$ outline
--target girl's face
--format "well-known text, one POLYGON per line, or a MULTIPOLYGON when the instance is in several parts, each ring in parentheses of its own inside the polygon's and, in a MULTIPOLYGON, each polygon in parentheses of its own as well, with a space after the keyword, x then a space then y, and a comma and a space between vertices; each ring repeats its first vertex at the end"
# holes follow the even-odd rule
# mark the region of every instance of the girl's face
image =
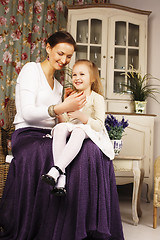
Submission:
POLYGON ((49 44, 47 44, 46 49, 47 52, 49 56, 49 62, 52 67, 55 70, 60 70, 69 63, 74 52, 74 46, 68 43, 58 43, 60 44, 56 44, 52 49, 49 44))
POLYGON ((91 82, 89 68, 86 64, 83 63, 79 63, 77 64, 73 67, 72 74, 72 81, 75 88, 80 91, 84 91, 86 94, 90 94, 91 90, 91 82))

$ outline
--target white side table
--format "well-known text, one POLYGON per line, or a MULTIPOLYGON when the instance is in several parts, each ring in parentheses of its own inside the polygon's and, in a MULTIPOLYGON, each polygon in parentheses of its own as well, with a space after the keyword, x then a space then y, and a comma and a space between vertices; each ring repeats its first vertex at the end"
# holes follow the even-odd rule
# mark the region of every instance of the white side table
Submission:
MULTIPOLYGON (((129 125, 125 130, 125 132, 122 138, 122 146, 123 144, 120 154, 122 156, 144 156, 143 162, 143 166, 144 172, 145 173, 143 181, 147 186, 147 193, 146 191, 147 202, 150 202, 152 189, 153 187, 153 166, 154 158, 153 160, 154 140, 154 127, 155 115, 128 113, 129 114, 121 113, 110 113, 112 114, 119 120, 121 120, 124 115, 125 120, 128 120, 129 124, 129 125)), ((125 164, 127 164, 127 159, 125 164)))
POLYGON ((140 205, 141 189, 143 181, 144 176, 143 162, 144 156, 127 156, 117 155, 113 161, 114 169, 115 170, 116 182, 117 185, 122 185, 130 183, 134 182, 133 183, 132 203, 132 216, 134 224, 134 225, 138 225, 139 219, 140 216, 141 218, 142 213, 140 205))

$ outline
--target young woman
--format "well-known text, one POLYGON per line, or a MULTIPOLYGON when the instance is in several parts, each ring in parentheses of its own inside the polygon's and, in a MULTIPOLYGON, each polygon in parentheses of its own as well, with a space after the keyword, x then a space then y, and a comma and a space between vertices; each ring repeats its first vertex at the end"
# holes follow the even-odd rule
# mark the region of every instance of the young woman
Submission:
POLYGON ((60 121, 66 120, 67 123, 61 123, 55 126, 52 131, 53 135, 53 145, 52 145, 54 161, 54 165, 47 174, 42 176, 42 179, 47 183, 53 186, 53 193, 58 196, 65 196, 66 194, 65 183, 66 185, 66 178, 65 169, 78 154, 82 146, 84 139, 89 137, 102 151, 105 155, 111 159, 115 158, 114 157, 114 150, 109 138, 108 134, 104 126, 105 112, 105 104, 103 96, 101 95, 102 91, 101 81, 99 76, 99 72, 97 66, 92 62, 88 60, 78 60, 73 67, 72 80, 74 88, 79 92, 83 91, 87 99, 85 106, 81 109, 73 112, 66 113, 60 121), (68 136, 69 140, 67 141, 68 136))
POLYGON ((47 137, 51 130, 56 124, 57 120, 57 115, 61 115, 65 112, 73 112, 84 107, 86 102, 86 97, 83 91, 73 93, 62 102, 62 87, 58 81, 54 78, 55 71, 60 69, 69 63, 75 49, 75 41, 69 33, 65 32, 55 32, 47 41, 46 45, 47 57, 45 61, 41 63, 27 63, 22 69, 17 79, 16 90, 16 106, 17 112, 14 122, 16 129, 12 136, 12 151, 14 158, 11 163, 3 196, 0 203, 0 239, 3 240, 72 240, 81 240, 92 235, 93 238, 104 239, 110 238, 119 240, 123 240, 123 236, 116 185, 112 161, 102 153, 102 151, 89 139, 84 139, 84 144, 76 158, 65 170, 68 174, 67 183, 67 195, 63 198, 58 198, 50 193, 51 186, 42 181, 41 176, 45 174, 53 167, 54 163, 52 152, 52 139, 47 137))

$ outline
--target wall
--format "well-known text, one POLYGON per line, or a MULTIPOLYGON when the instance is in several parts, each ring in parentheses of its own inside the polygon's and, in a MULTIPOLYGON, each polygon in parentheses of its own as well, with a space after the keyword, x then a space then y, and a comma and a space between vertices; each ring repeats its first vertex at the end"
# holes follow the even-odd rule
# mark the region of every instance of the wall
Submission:
MULTIPOLYGON (((155 77, 160 78, 160 62, 159 58, 160 54, 160 16, 159 12, 160 8, 160 0, 110 0, 110 3, 115 4, 123 5, 129 7, 137 8, 138 9, 152 11, 151 15, 149 17, 148 39, 148 73, 152 74, 155 77)), ((160 104, 153 100, 148 98, 148 100, 147 113, 152 114, 156 114, 155 122, 154 143, 154 159, 158 156, 160 156, 160 104)), ((157 98, 160 103, 160 95, 157 95, 157 98)))

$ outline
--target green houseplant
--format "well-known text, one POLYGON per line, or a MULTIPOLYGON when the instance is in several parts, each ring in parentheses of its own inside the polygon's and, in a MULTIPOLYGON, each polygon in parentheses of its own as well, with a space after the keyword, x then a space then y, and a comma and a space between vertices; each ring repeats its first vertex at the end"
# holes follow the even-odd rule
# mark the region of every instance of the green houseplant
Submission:
POLYGON ((155 95, 160 93, 160 85, 158 84, 150 84, 151 80, 159 80, 159 79, 154 77, 150 74, 144 74, 146 75, 142 76, 139 70, 134 69, 132 65, 130 65, 130 69, 129 69, 128 73, 124 73, 127 77, 127 82, 123 84, 124 90, 121 91, 121 93, 130 93, 131 95, 131 99, 135 102, 135 106, 139 106, 136 111, 138 113, 145 113, 145 106, 142 106, 145 104, 146 106, 146 101, 148 97, 149 97, 157 101, 158 103, 158 101, 155 95))

